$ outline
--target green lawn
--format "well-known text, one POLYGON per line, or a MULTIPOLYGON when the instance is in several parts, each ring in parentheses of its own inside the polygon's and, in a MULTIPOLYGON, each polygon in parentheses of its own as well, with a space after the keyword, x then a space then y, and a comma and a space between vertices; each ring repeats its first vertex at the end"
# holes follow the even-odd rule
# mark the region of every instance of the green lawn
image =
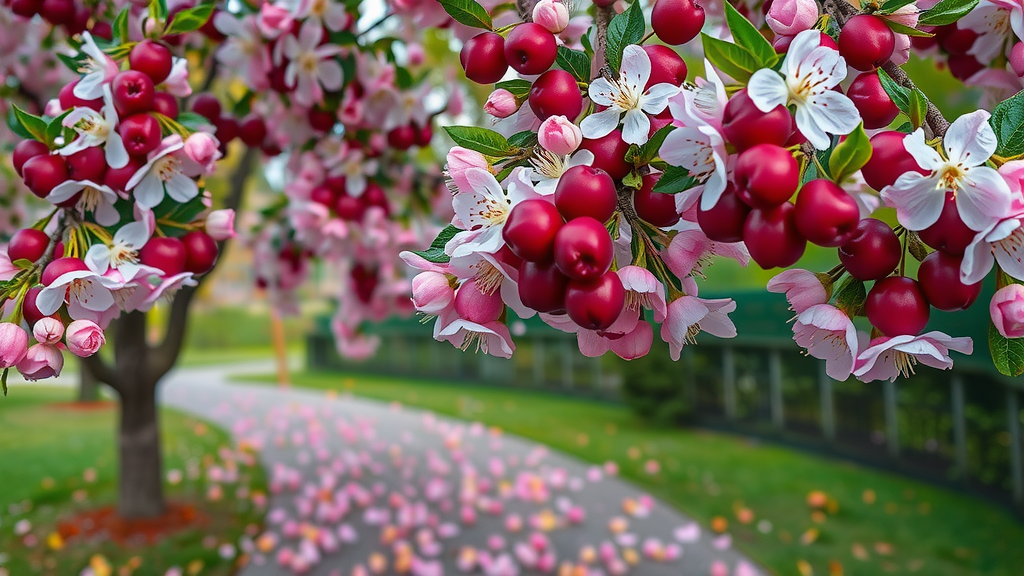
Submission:
MULTIPOLYGON (((615 461, 624 475, 709 526, 713 519, 725 520, 737 546, 778 575, 812 574, 817 575, 876 576, 880 574, 920 574, 930 576, 1020 575, 1024 569, 1024 527, 1004 511, 984 501, 883 472, 735 436, 703 431, 659 428, 640 421, 620 406, 521 390, 349 374, 300 373, 293 376, 294 385, 351 392, 361 396, 419 406, 438 412, 481 422, 545 443, 594 463, 615 461), (823 490, 836 504, 833 511, 814 518, 805 498, 813 490, 823 490), (652 475, 644 469, 649 459, 660 463, 660 471, 652 475), (745 525, 738 520, 750 513, 754 518, 745 525)), ((274 377, 259 375, 238 380, 272 382, 274 377)))
POLYGON ((225 543, 236 544, 243 530, 256 531, 264 514, 245 497, 238 497, 236 489, 248 486, 250 493, 266 492, 262 467, 239 464, 239 483, 222 485, 222 498, 212 502, 208 496, 215 485, 205 480, 205 471, 212 465, 225 465, 217 450, 232 445, 226 432, 170 409, 161 412, 166 472, 179 470, 183 480, 167 489, 171 501, 193 505, 210 520, 203 528, 183 531, 161 540, 157 545, 120 547, 109 541, 85 544, 74 538, 59 542, 55 537, 57 522, 81 511, 92 510, 116 502, 115 407, 84 411, 51 405, 72 400, 75 390, 34 386, 13 386, 6 398, 0 398, 0 574, 65 576, 79 574, 95 553, 103 556, 116 573, 161 576, 172 566, 207 575, 226 575, 234 573, 234 561, 220 558, 218 548, 225 543), (15 534, 15 525, 23 519, 32 523, 28 540, 15 534), (129 563, 138 569, 119 572, 119 568, 129 563), (191 478, 190 469, 200 474, 191 478))

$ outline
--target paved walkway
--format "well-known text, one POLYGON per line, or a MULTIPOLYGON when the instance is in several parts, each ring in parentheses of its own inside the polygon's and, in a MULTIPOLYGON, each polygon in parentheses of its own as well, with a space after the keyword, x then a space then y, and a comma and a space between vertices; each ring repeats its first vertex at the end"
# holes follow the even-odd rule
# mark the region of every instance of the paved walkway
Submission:
POLYGON ((228 383, 227 376, 241 368, 183 368, 169 375, 161 387, 163 402, 220 424, 240 440, 258 447, 269 476, 272 492, 265 534, 256 540, 252 563, 240 573, 244 576, 279 575, 301 573, 329 576, 352 576, 405 573, 414 576, 439 576, 466 573, 502 576, 549 574, 560 576, 751 576, 763 574, 731 549, 730 537, 716 535, 613 475, 615 469, 592 467, 533 442, 486 429, 483 425, 446 418, 412 408, 317 391, 228 383))

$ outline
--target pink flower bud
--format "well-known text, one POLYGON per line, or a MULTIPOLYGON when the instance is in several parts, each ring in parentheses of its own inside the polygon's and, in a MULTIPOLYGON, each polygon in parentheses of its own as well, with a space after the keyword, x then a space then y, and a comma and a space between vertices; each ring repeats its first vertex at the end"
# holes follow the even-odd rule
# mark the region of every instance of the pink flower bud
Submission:
POLYGON ((59 320, 49 317, 44 317, 37 322, 33 327, 33 336, 39 343, 52 345, 58 343, 61 339, 64 333, 64 326, 59 320))
POLYGON ((294 20, 291 11, 277 3, 273 3, 267 2, 261 6, 260 13, 258 17, 258 26, 262 34, 269 38, 276 38, 291 29, 294 20))
POLYGON ((568 26, 569 20, 569 12, 567 7, 562 3, 558 1, 548 0, 540 0, 535 6, 533 12, 533 21, 542 26, 554 34, 560 33, 568 26))
POLYGON ((795 36, 801 32, 812 28, 816 23, 818 16, 818 8, 815 0, 775 0, 772 4, 766 17, 767 24, 777 35, 788 36, 795 36))
POLYGON ((993 323, 1000 334, 1007 338, 1019 338, 1024 337, 1024 285, 1016 284, 1011 284, 1002 288, 995 293, 990 303, 990 315, 993 323))
POLYGON ((26 354, 28 347, 28 335, 21 327, 9 322, 0 323, 0 368, 8 368, 14 366, 23 360, 26 354))
POLYGON ((413 42, 406 45, 408 61, 411 66, 418 66, 424 63, 426 56, 425 50, 422 44, 415 42, 413 42))
POLYGON ((437 272, 426 271, 419 274, 412 281, 413 302, 417 310, 429 314, 437 314, 451 306, 454 300, 454 292, 446 276, 437 272))
POLYGON ((44 108, 44 114, 54 117, 54 118, 60 115, 64 111, 60 104, 59 99, 50 99, 44 108))
POLYGON ((205 132, 197 132, 190 135, 184 143, 184 152, 188 158, 201 166, 205 173, 209 174, 214 171, 216 162, 221 156, 219 149, 219 143, 215 137, 205 132))
POLYGON ((206 232, 215 240, 219 241, 234 238, 236 234, 234 227, 235 211, 231 209, 223 209, 210 212, 206 219, 205 228, 206 232))
POLYGON ((67 327, 67 345, 69 350, 78 357, 87 357, 96 353, 105 343, 105 338, 103 330, 94 322, 87 320, 75 320, 67 327))
POLYGON ((498 118, 506 118, 515 113, 518 109, 518 105, 515 98, 512 93, 504 89, 495 89, 489 96, 484 105, 484 111, 489 114, 498 118))
POLYGON ((28 348, 26 355, 16 366, 17 370, 23 375, 26 380, 39 380, 59 376, 63 367, 64 359, 60 349, 55 346, 40 343, 28 348))
POLYGON ((481 168, 486 170, 490 168, 485 157, 478 152, 457 146, 451 149, 447 156, 447 169, 450 176, 461 191, 469 191, 471 188, 465 175, 466 171, 472 168, 481 168))
POLYGON ((1024 77, 1024 42, 1017 42, 1011 49, 1009 59, 1010 66, 1014 73, 1020 77, 1024 77))
POLYGON ((563 156, 570 154, 580 146, 583 136, 580 128, 563 116, 551 116, 542 122, 538 135, 539 142, 542 147, 552 153, 563 156))

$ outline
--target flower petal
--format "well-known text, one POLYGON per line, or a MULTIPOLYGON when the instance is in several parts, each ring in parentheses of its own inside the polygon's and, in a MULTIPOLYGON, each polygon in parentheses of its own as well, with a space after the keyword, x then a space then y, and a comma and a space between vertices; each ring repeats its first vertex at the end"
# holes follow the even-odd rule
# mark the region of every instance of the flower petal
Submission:
POLYGON ((962 187, 956 197, 956 203, 958 211, 964 223, 973 230, 978 231, 986 228, 993 223, 1009 215, 1012 201, 1012 196, 1009 188, 1002 176, 995 170, 986 166, 978 166, 969 169, 962 187))
POLYGON ((937 221, 942 211, 946 193, 940 188, 936 178, 923 176, 916 172, 908 172, 901 175, 894 184, 886 187, 881 191, 881 196, 888 206, 895 207, 897 211, 897 220, 905 227, 914 231, 923 230, 937 221))
POLYGON ((606 136, 618 127, 621 110, 617 108, 610 108, 608 109, 588 116, 581 122, 580 126, 582 133, 585 138, 592 139, 600 138, 606 136))
POLYGON ((752 75, 747 87, 748 95, 761 112, 768 112, 780 105, 784 106, 788 103, 789 95, 789 90, 785 80, 773 70, 765 68, 757 71, 752 75))
POLYGON ((987 110, 978 110, 969 114, 962 115, 951 124, 943 138, 943 146, 951 162, 968 166, 980 166, 994 153, 998 144, 995 134, 988 122, 990 115, 987 110))
POLYGON ((624 142, 631 144, 642 145, 649 140, 650 126, 650 121, 647 115, 642 111, 638 109, 633 109, 626 112, 623 122, 622 137, 624 142))

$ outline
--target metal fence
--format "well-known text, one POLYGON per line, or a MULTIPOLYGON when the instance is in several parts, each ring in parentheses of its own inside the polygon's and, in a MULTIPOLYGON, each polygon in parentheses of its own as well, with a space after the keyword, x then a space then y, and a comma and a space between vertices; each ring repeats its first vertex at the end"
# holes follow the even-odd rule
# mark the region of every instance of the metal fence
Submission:
MULTIPOLYGON (((1024 515, 1024 388, 1020 379, 1004 379, 985 367, 984 360, 958 363, 953 371, 938 371, 923 366, 913 378, 894 382, 834 381, 825 374, 823 363, 800 353, 789 338, 757 331, 755 326, 748 336, 731 340, 701 339, 698 345, 684 347, 682 362, 674 366, 698 425, 772 439, 982 494, 1024 515)), ((376 330, 383 340, 380 354, 359 364, 340 359, 329 334, 321 329, 308 337, 308 363, 316 370, 346 370, 450 380, 454 378, 489 385, 539 389, 619 402, 624 362, 609 355, 597 359, 582 357, 572 336, 530 322, 524 336, 516 338, 517 349, 511 361, 462 351, 429 338, 429 327, 410 322, 385 325, 376 330)), ((775 326, 771 317, 792 315, 783 306, 762 300, 745 302, 734 316, 745 319, 749 325, 775 326)))

